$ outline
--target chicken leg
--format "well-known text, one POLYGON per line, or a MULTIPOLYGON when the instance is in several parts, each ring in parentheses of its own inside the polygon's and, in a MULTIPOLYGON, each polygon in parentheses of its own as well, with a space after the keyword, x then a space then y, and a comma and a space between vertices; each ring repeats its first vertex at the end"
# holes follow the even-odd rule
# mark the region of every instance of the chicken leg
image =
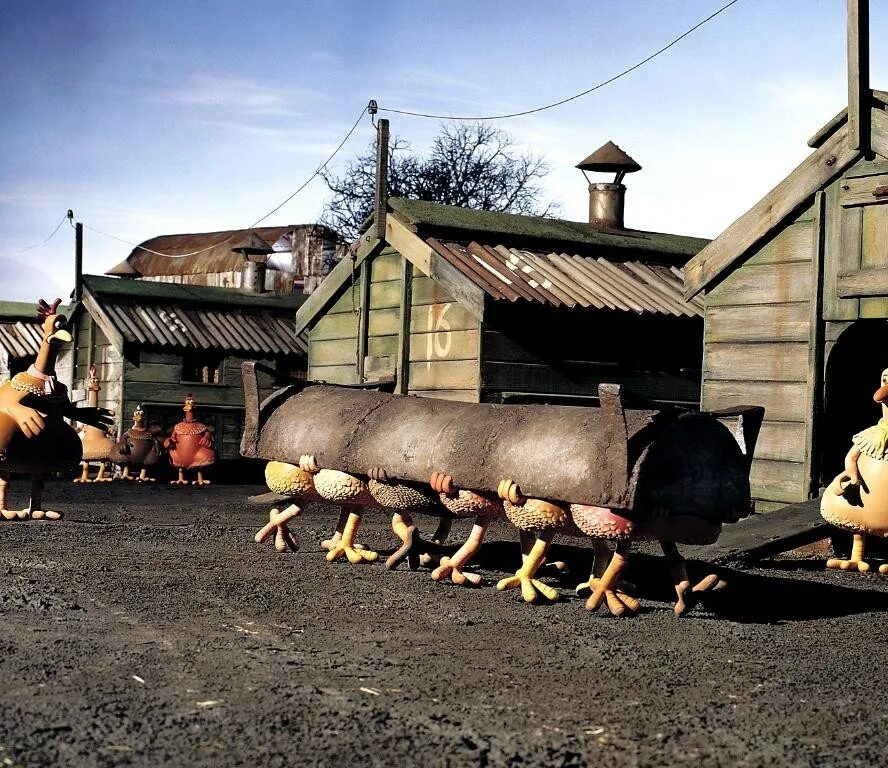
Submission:
MULTIPOLYGON (((590 596, 594 594, 606 571, 611 555, 611 551, 603 540, 593 540, 594 555, 592 571, 588 580, 577 586, 576 591, 577 596, 590 596)), ((635 614, 639 610, 640 604, 638 600, 632 597, 616 586, 613 590, 605 588, 604 594, 606 603, 611 614, 615 616, 622 616, 626 614, 635 614)))
POLYGON ((559 595, 556 590, 535 578, 537 571, 545 562, 547 552, 556 533, 555 529, 546 529, 538 533, 530 550, 522 553, 523 563, 513 576, 502 579, 497 584, 497 590, 502 591, 520 588, 522 597, 526 603, 535 603, 540 595, 546 600, 553 602, 558 601, 559 595))
POLYGON ((692 588, 688 577, 686 560, 679 552, 674 542, 660 541, 661 546, 671 571, 677 598, 674 608, 675 615, 681 617, 697 603, 704 592, 721 590, 727 583, 716 574, 709 574, 692 588))
MULTIPOLYGON (((865 534, 854 533, 853 535, 852 552, 850 558, 846 560, 835 558, 828 559, 826 565, 827 569, 832 569, 857 571, 861 573, 868 573, 871 569, 871 565, 863 559, 865 554, 866 540, 865 534)), ((888 569, 884 570, 880 566, 879 573, 885 573, 888 569)))

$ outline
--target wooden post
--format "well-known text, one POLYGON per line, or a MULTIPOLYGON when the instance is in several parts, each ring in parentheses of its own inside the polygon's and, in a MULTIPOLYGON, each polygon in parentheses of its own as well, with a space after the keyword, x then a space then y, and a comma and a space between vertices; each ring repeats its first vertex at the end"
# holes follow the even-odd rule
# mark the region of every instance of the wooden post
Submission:
POLYGON ((400 310, 399 344, 397 358, 397 393, 407 395, 409 388, 410 336, 412 301, 412 289, 413 267, 412 263, 402 256, 400 310))
POLYGON ((389 120, 380 118, 377 128, 375 199, 374 217, 376 238, 382 241, 385 237, 385 229, 388 189, 387 185, 389 158, 389 120))
POLYGON ((80 302, 82 298, 83 270, 83 224, 78 221, 75 225, 75 273, 74 302, 80 302))
POLYGON ((869 0, 847 0, 847 42, 848 64, 848 141, 850 148, 865 154, 870 153, 870 103, 869 64, 869 0))

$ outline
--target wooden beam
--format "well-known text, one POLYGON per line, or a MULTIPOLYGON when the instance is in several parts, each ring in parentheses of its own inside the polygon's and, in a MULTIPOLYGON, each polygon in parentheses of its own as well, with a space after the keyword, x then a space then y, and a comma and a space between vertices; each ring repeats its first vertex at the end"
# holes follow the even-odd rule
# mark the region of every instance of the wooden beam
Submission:
POLYGON ((383 241, 378 240, 370 235, 363 235, 353 258, 347 255, 343 258, 297 311, 294 321, 294 333, 297 337, 334 301, 340 288, 352 279, 352 270, 357 269, 365 260, 375 254, 384 245, 383 241))
POLYGON ((115 350, 122 356, 124 348, 124 338, 102 309, 100 304, 96 301, 87 289, 84 293, 82 300, 93 321, 99 326, 115 350))
POLYGON ((822 320, 823 295, 822 291, 824 263, 826 212, 826 193, 822 190, 817 192, 815 197, 812 257, 812 270, 814 277, 810 304, 807 373, 807 398, 804 463, 806 476, 809 482, 808 493, 809 497, 817 497, 819 489, 818 435, 817 426, 821 419, 821 412, 823 389, 824 324, 822 320))
POLYGON ((860 153, 847 145, 847 126, 844 126, 789 174, 751 209, 739 218, 684 266, 685 286, 685 300, 691 299, 783 222, 785 218, 807 201, 816 192, 842 173, 860 157, 860 153))
POLYGON ((410 356, 412 300, 413 266, 410 261, 402 257, 401 262, 401 282, 399 342, 396 368, 397 382, 397 392, 405 396, 409 390, 409 368, 410 356))
POLYGON ((888 159, 888 112, 878 106, 874 106, 871 110, 871 133, 870 137, 871 145, 871 149, 883 158, 888 159))
POLYGON ((847 46, 848 68, 848 148, 866 155, 870 150, 869 134, 870 122, 868 113, 870 108, 869 63, 869 0, 847 0, 847 46))
POLYGON ((441 284, 451 297, 462 305, 475 317, 479 320, 483 318, 485 299, 485 292, 465 275, 437 253, 404 223, 391 213, 386 216, 386 241, 422 272, 433 280, 441 284))
POLYGON ((377 129, 376 166, 375 189, 374 222, 373 227, 376 238, 382 240, 385 235, 385 223, 388 195, 389 142, 389 120, 380 118, 377 129))
POLYGON ((360 265, 359 292, 359 313, 356 361, 356 376, 359 383, 364 382, 365 358, 367 354, 369 313, 370 283, 370 262, 366 260, 360 265))
POLYGON ((838 276, 836 289, 838 297, 845 298, 870 297, 888 297, 888 268, 869 268, 843 273, 838 276))

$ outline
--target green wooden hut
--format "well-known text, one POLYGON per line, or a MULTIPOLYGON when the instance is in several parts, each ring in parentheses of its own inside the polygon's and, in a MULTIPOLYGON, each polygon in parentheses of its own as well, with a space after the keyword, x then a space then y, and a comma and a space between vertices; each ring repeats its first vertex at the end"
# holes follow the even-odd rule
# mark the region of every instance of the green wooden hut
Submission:
POLYGON ((306 341, 294 332, 293 317, 306 298, 305 294, 280 295, 231 289, 83 275, 82 302, 73 313, 76 331, 73 359, 73 381, 78 385, 86 378, 90 364, 96 365, 101 388, 99 404, 116 411, 121 429, 128 429, 135 406, 142 403, 150 421, 161 425, 166 435, 181 418, 185 395, 194 394, 197 417, 216 428, 217 454, 221 460, 238 460, 244 408, 241 363, 245 360, 262 360, 275 371, 275 375, 260 374, 260 386, 266 395, 296 376, 304 376, 306 341))
POLYGON ((339 383, 356 383, 393 375, 400 393, 468 401, 509 402, 595 403, 598 382, 616 382, 649 400, 698 406, 702 343, 702 302, 683 300, 681 265, 707 242, 689 237, 625 229, 620 221, 591 224, 539 217, 490 212, 392 197, 385 210, 384 237, 377 239, 375 222, 296 314, 296 333, 309 333, 308 378, 339 383))
POLYGON ((685 265, 686 297, 706 296, 702 406, 708 410, 752 403, 766 407, 765 421, 757 445, 751 475, 754 496, 768 503, 758 505, 761 510, 814 497, 839 472, 853 432, 874 423, 880 414, 870 398, 888 361, 888 92, 866 90, 858 109, 842 111, 808 141, 814 152, 770 192, 685 265))

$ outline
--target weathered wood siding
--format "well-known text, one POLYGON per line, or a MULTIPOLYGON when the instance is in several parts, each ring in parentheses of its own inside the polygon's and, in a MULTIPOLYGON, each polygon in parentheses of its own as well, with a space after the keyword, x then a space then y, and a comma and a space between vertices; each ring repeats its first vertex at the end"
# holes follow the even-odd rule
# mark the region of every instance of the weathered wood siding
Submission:
MULTIPOLYGON (((125 362, 125 402, 122 413, 124 428, 129 428, 133 411, 137 405, 142 404, 150 424, 160 425, 165 435, 169 435, 174 424, 182 420, 185 395, 191 393, 195 400, 195 412, 198 420, 213 426, 215 431, 217 458, 227 460, 239 458, 239 447, 244 415, 244 401, 241 365, 245 358, 227 357, 224 361, 220 384, 206 384, 182 381, 182 355, 176 354, 143 351, 137 357, 131 355, 125 362)), ((273 378, 262 372, 258 372, 261 399, 276 389, 273 378)), ((273 361, 265 360, 265 365, 274 366, 273 361)))
POLYGON ((702 409, 713 410, 742 405, 763 405, 767 413, 756 448, 751 473, 753 497, 773 502, 790 502, 808 499, 810 484, 809 408, 812 383, 808 379, 813 297, 817 288, 813 257, 818 237, 813 207, 798 216, 706 295, 702 409))
POLYGON ((453 299, 441 285, 417 271, 412 278, 412 298, 409 331, 409 364, 408 381, 410 394, 471 402, 479 401, 480 365, 480 323, 467 309, 453 299))
POLYGON ((356 274, 354 286, 347 284, 331 307, 323 314, 309 331, 308 379, 340 384, 356 383, 358 379, 357 354, 357 339, 360 311, 360 293, 356 274))
POLYGON ((514 400, 548 402, 595 401, 599 383, 617 383, 639 396, 664 403, 679 403, 694 407, 699 404, 702 343, 702 319, 694 318, 550 307, 492 302, 485 314, 485 325, 482 337, 482 397, 485 401, 514 400))
POLYGON ((371 379, 377 376, 395 374, 397 367, 397 357, 400 326, 400 304, 402 287, 401 274, 401 255, 389 249, 376 256, 369 265, 369 278, 368 313, 364 367, 365 379, 371 379))
POLYGON ((129 424, 125 414, 121 413, 122 399, 124 388, 124 365, 122 356, 111 344, 102 330, 86 312, 78 318, 71 361, 73 387, 71 387, 74 400, 86 396, 85 389, 90 364, 95 364, 101 389, 98 396, 99 406, 115 411, 119 425, 123 424, 125 430, 129 424))

